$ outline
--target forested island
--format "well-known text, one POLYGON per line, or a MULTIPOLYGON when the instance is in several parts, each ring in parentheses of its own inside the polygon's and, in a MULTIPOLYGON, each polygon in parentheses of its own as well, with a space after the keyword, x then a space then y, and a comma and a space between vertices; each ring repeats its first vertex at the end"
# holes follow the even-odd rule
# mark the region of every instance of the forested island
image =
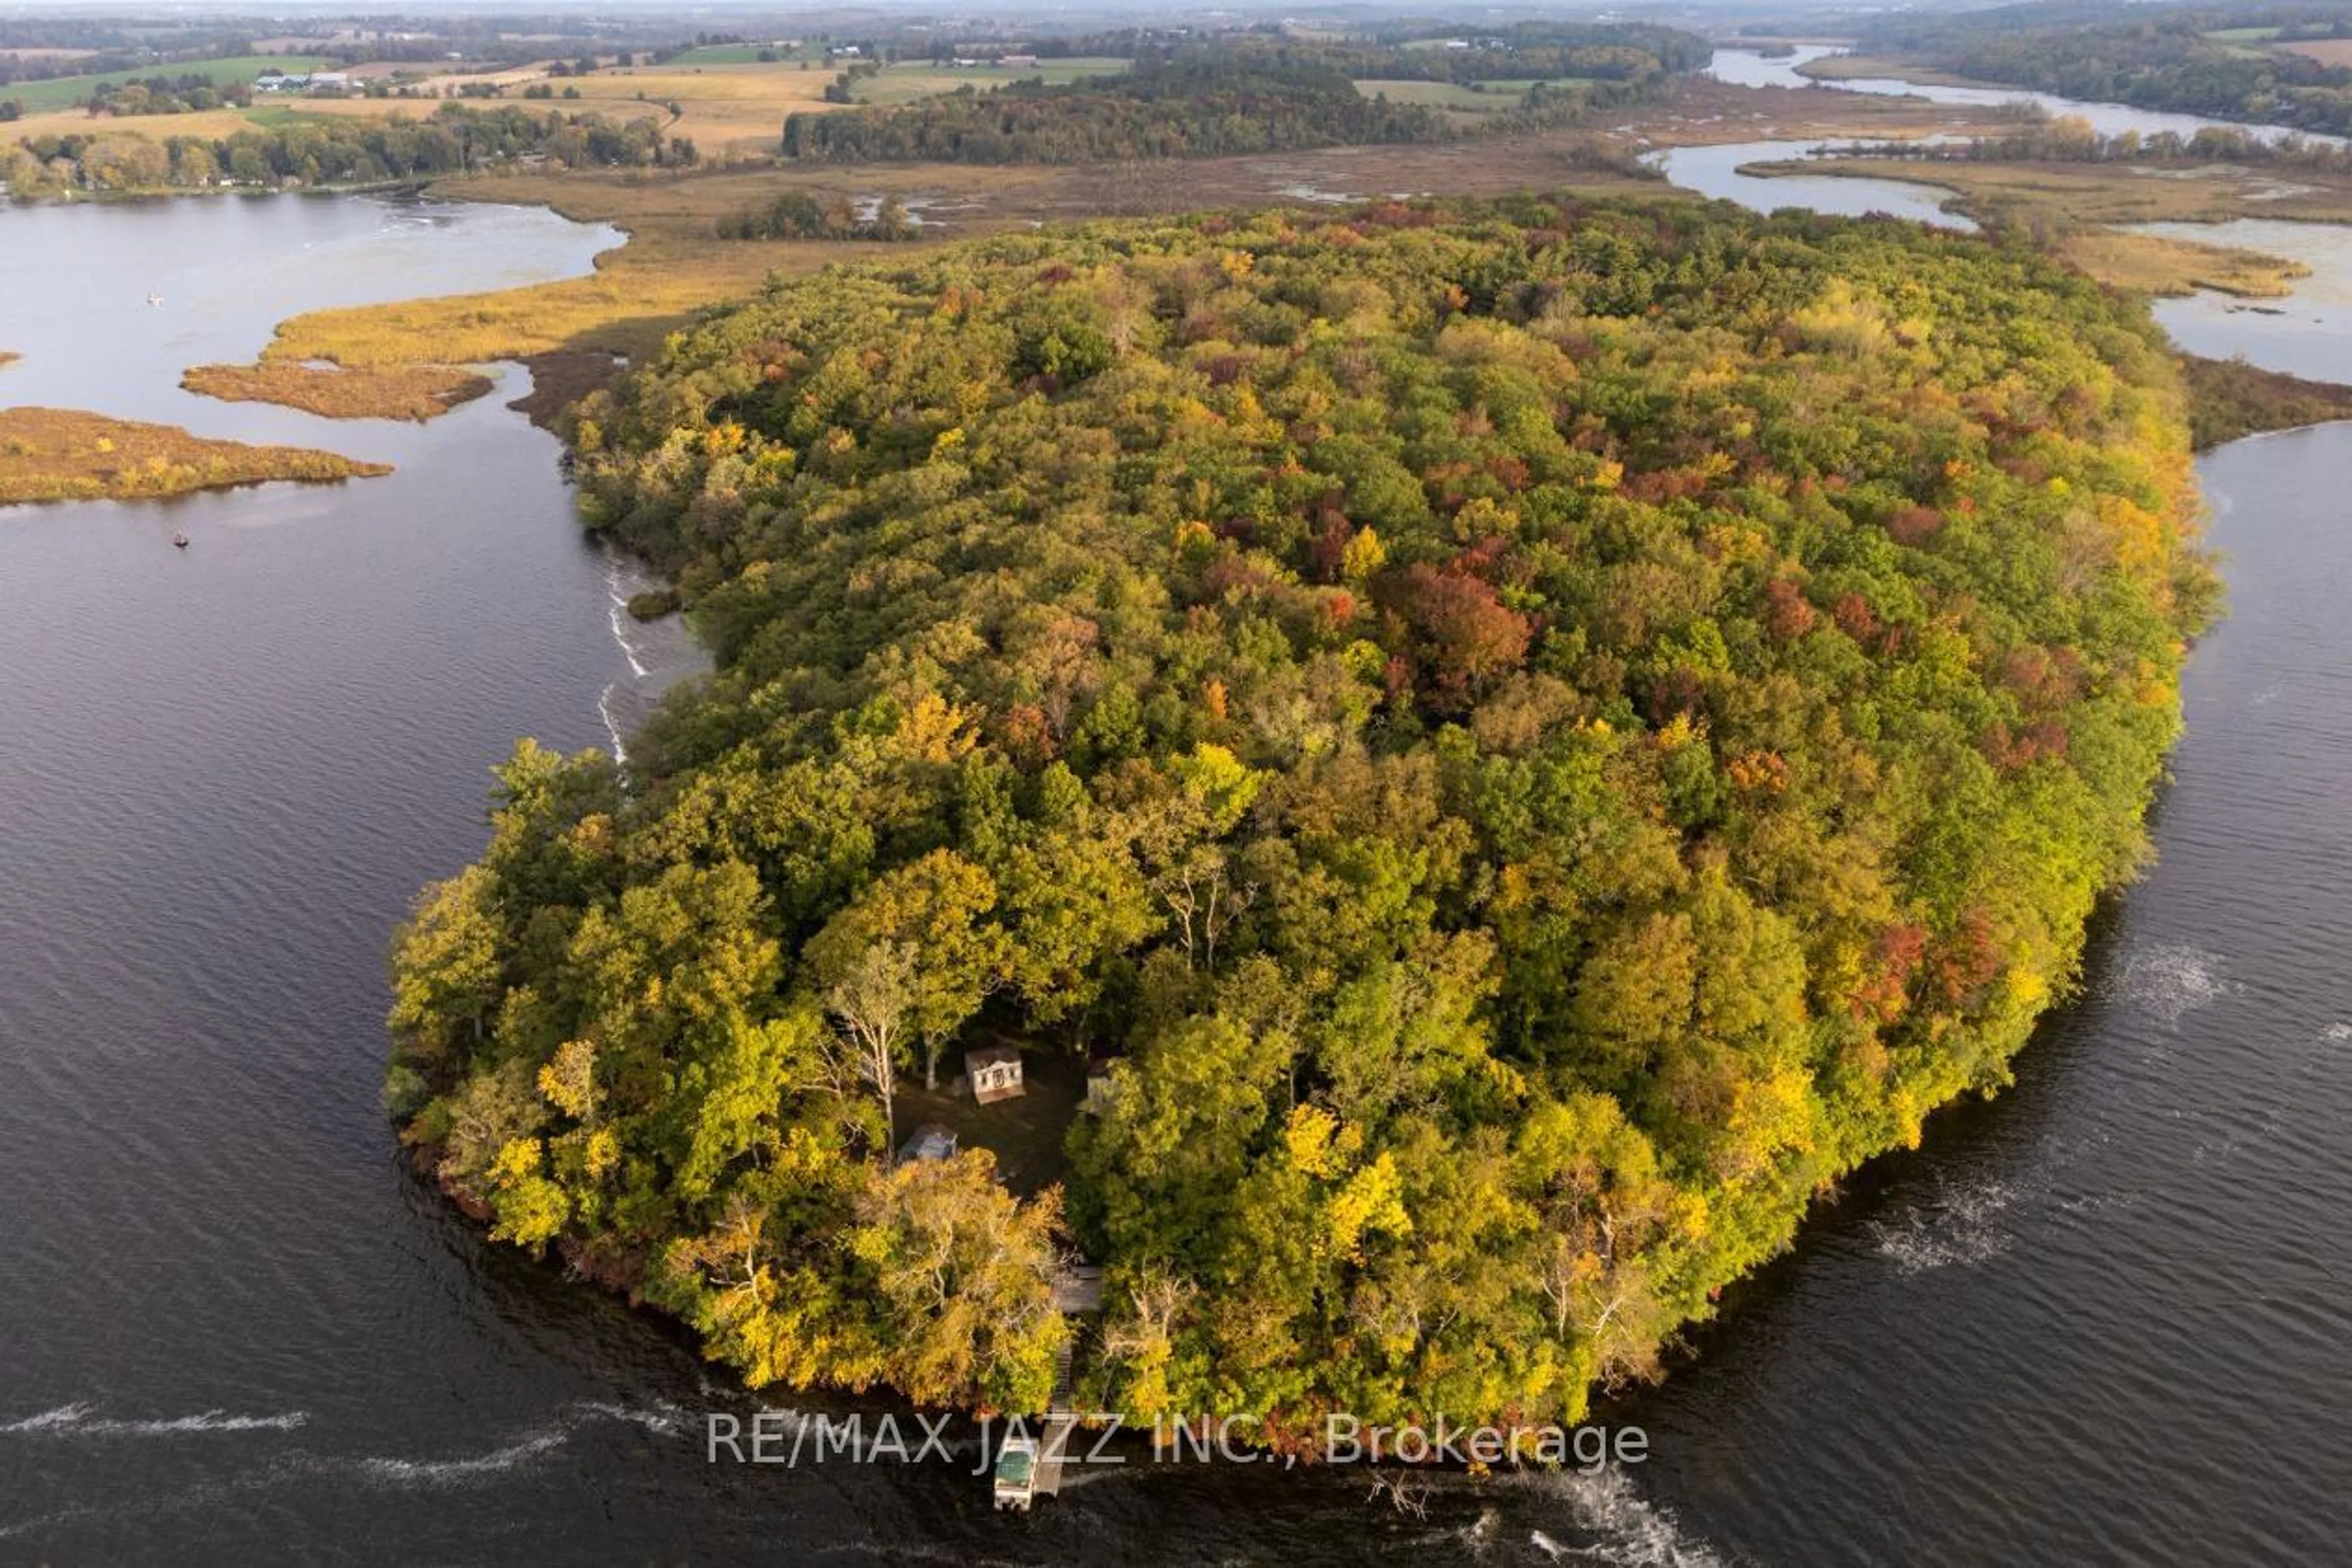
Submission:
POLYGON ((2142 862, 2142 818, 2179 721, 2177 672, 2216 590, 2199 551, 2181 381, 2144 308, 2014 246, 1711 205, 1531 199, 1093 225, 827 269, 708 320, 576 416, 575 463, 589 527, 670 573, 719 663, 614 761, 521 746, 501 773, 484 858, 426 893, 398 942, 387 1104, 418 1161, 507 1241, 544 1248, 680 1316, 752 1384, 892 1385, 923 1403, 1037 1409, 1069 1329, 1049 1289, 1066 1251, 1106 1266, 1101 1408, 1265 1414, 1269 1443, 1310 1447, 1322 1413, 1574 1419, 1595 1390, 1654 1373, 1665 1338, 1790 1238, 1814 1194, 1958 1095, 1999 1087, 2041 1013, 2072 984, 2093 904, 2142 862), (896 1164, 893 1089, 978 1042, 1087 1058, 1108 1080, 1100 1113, 1072 1127, 1066 1182, 1024 1197, 997 1183, 988 1152, 896 1164))

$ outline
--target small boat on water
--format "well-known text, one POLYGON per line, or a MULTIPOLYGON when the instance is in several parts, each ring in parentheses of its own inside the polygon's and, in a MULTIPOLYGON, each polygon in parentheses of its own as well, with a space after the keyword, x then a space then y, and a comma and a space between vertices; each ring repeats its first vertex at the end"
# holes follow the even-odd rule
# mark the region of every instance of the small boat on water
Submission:
POLYGON ((1035 1441, 1024 1436, 1008 1436, 1000 1450, 993 1468, 992 1492, 994 1509, 1001 1510, 1009 1509, 1028 1512, 1034 1500, 1039 1454, 1035 1441))
POLYGON ((173 547, 184 550, 189 548, 190 541, 185 532, 175 532, 172 541, 173 547))
POLYGON ((155 308, 161 308, 164 302, 163 297, 159 293, 151 292, 147 298, 149 305, 155 308))

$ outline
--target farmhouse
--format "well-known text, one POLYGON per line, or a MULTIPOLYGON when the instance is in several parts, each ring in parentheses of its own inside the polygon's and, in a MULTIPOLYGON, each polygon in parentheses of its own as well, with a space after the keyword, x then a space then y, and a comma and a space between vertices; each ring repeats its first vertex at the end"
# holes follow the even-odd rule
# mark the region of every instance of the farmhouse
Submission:
POLYGON ((1024 1092, 1022 1061, 1018 1049, 1006 1045, 969 1051, 965 1059, 968 1078, 974 1099, 982 1105, 1022 1096, 1024 1092))

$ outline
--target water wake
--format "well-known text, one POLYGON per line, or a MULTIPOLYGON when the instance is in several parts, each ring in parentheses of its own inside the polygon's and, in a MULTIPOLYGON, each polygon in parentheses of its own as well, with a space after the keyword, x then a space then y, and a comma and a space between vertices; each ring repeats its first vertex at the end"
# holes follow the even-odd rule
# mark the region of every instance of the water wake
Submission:
POLYGON ((2226 959, 2187 944, 2174 943, 2136 949, 2107 984, 2106 993, 2176 1026, 2184 1016, 2243 990, 2241 984, 2225 977, 2226 959))
MULTIPOLYGON (((265 1462, 178 1490, 142 1495, 112 1506, 78 1506, 27 1519, 0 1522, 1 1542, 89 1519, 145 1517, 183 1512, 306 1480, 347 1487, 353 1481, 390 1489, 431 1489, 479 1484, 524 1467, 566 1445, 575 1434, 598 1423, 622 1423, 663 1435, 676 1435, 689 1426, 688 1412, 663 1400, 643 1408, 613 1402, 589 1402, 567 1407, 551 1422, 486 1453, 438 1458, 341 1455, 278 1448, 265 1462)), ((310 1417, 301 1411, 265 1416, 233 1415, 215 1411, 166 1420, 121 1420, 96 1416, 87 1403, 74 1403, 0 1425, 0 1435, 131 1437, 264 1430, 289 1431, 305 1425, 310 1417)))
POLYGON ((17 1436, 102 1438, 168 1437, 203 1434, 294 1430, 308 1422, 307 1413, 298 1411, 265 1415, 232 1415, 217 1409, 169 1419, 119 1419, 96 1415, 89 1405, 78 1402, 0 1426, 0 1435, 17 1436))
POLYGON ((1589 1544, 1571 1545, 1541 1530, 1530 1531, 1529 1543, 1551 1561, 1585 1560, 1626 1568, 1720 1568, 1721 1560, 1708 1544, 1686 1532, 1672 1512, 1647 1500, 1624 1471, 1613 1468, 1594 1472, 1573 1472, 1534 1478, 1536 1487, 1569 1504, 1576 1531, 1592 1538, 1589 1544))
POLYGON ((623 564, 618 554, 607 547, 605 584, 608 596, 608 625, 635 677, 643 679, 650 671, 642 661, 627 633, 629 595, 625 590, 623 580, 623 564))
POLYGON ((598 1423, 618 1423, 638 1426, 655 1434, 674 1435, 688 1428, 688 1412, 663 1400, 643 1408, 608 1401, 594 1401, 565 1407, 552 1421, 486 1453, 446 1458, 365 1457, 355 1459, 326 1458, 316 1461, 324 1469, 355 1471, 361 1479, 389 1487, 406 1489, 469 1485, 517 1469, 565 1446, 579 1432, 598 1423))
POLYGON ((615 1402, 589 1402, 581 1408, 586 1413, 609 1420, 638 1426, 656 1434, 670 1435, 687 1430, 691 1424, 690 1413, 666 1401, 656 1401, 654 1407, 640 1409, 615 1402))
POLYGON ((440 1459, 408 1459, 394 1458, 371 1458, 358 1461, 358 1470, 365 1477, 395 1486, 436 1486, 470 1481, 505 1472, 562 1446, 570 1433, 560 1427, 544 1431, 479 1456, 440 1459))
POLYGON ((1987 1261, 2008 1251, 2013 1239, 2000 1221, 2017 1201, 2018 1190, 2007 1182, 1985 1181, 1958 1190, 1934 1202, 1924 1204, 1897 1218, 1872 1221, 1867 1228, 1875 1240, 1878 1252, 1895 1263, 1900 1273, 1914 1274, 1987 1261))
POLYGON ((627 755, 620 728, 612 709, 612 699, 618 687, 618 683, 612 683, 604 688, 597 703, 599 715, 607 731, 612 752, 616 763, 626 764, 627 755))
POLYGON ((45 1432, 68 1427, 87 1415, 89 1407, 80 1403, 59 1407, 13 1422, 0 1425, 0 1434, 12 1435, 45 1432))

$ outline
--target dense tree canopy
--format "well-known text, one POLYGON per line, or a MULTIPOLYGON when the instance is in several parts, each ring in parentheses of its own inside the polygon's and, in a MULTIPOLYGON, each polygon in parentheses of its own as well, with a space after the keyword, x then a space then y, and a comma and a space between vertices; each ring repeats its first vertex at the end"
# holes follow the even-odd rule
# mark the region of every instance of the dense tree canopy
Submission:
POLYGON ((898 107, 794 112, 784 121, 782 149, 787 157, 840 162, 883 160, 974 163, 1080 163, 1120 158, 1229 154, 1344 144, 1434 141, 1445 134, 1442 118, 1427 107, 1364 98, 1347 76, 1321 66, 1247 66, 1218 57, 1142 67, 1112 78, 1057 85, 1020 81, 985 94, 965 88, 898 107))
MULTIPOLYGON (((1241 154, 1343 145, 1436 142, 1465 133, 1458 121, 1425 105, 1393 100, 1377 89, 1360 90, 1356 79, 1486 81, 1517 79, 1523 86, 1518 107, 1481 122, 1481 134, 1571 123, 1591 110, 1635 101, 1655 91, 1671 69, 1693 68, 1706 58, 1702 40, 1662 27, 1580 29, 1579 43, 1544 42, 1454 51, 1229 40, 1216 47, 1146 55, 1127 72, 1059 84, 1021 80, 990 91, 963 89, 893 107, 792 113, 784 122, 782 148, 788 158, 837 162, 922 161, 975 163, 1048 163, 1241 154)), ((852 102, 851 78, 871 62, 845 73, 837 101, 852 102)))
POLYGON ((2075 966, 2092 902, 2141 860, 2141 817, 2178 721, 2176 670, 2205 602, 2179 385, 2145 311, 2015 249, 1882 222, 1752 217, 1717 205, 1533 200, 1087 227, 825 271, 709 321, 585 411, 575 436, 588 523, 673 572, 719 662, 614 764, 523 747, 503 771, 483 862, 427 893, 401 944, 389 1098, 419 1156, 518 1242, 555 1243, 681 1313, 745 1374, 1020 1405, 1041 1399, 1064 1324, 1040 1303, 1055 1248, 1075 1244, 1108 1267, 1108 1396, 1130 1412, 1255 1411, 1305 1432, 1321 1413, 1577 1415, 1595 1383, 1639 1375, 1718 1287, 1786 1245, 1811 1194, 1962 1091, 1991 1088, 2075 966), (941 1171, 891 1170, 881 1089, 982 1037, 1108 1059, 1108 1105, 1072 1131, 1067 1190, 1016 1202, 974 1151, 941 1171))

